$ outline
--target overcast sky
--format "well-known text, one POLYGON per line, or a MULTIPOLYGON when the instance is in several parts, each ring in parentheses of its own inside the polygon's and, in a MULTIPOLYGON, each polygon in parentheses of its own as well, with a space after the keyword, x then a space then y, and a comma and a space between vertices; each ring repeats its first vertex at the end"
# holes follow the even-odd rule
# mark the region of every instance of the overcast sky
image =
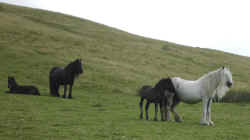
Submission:
POLYGON ((36 8, 59 12, 87 19, 113 27, 132 33, 156 39, 158 39, 195 47, 210 48, 247 56, 250 56, 250 1, 246 0, 164 0, 87 0, 0 0, 0 2, 4 2, 36 8))

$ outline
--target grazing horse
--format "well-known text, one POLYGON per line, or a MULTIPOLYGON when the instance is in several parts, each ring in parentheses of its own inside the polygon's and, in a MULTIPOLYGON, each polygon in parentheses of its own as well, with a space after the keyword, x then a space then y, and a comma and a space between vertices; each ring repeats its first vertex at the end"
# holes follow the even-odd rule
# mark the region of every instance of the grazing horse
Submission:
POLYGON ((150 103, 154 103, 155 105, 155 115, 154 120, 157 121, 158 105, 159 103, 160 105, 161 115, 161 119, 162 121, 169 120, 169 114, 167 110, 169 110, 173 102, 173 99, 175 95, 175 89, 173 84, 170 78, 166 78, 168 79, 161 79, 154 87, 150 86, 144 86, 139 90, 138 94, 141 98, 139 105, 140 107, 140 119, 143 119, 143 102, 145 98, 147 101, 145 108, 146 114, 146 120, 148 120, 148 110, 150 103))
POLYGON ((66 98, 67 86, 68 85, 70 85, 69 93, 68 98, 72 98, 72 87, 74 83, 74 79, 78 76, 83 73, 82 64, 82 63, 81 59, 76 59, 76 60, 72 62, 65 67, 55 67, 51 69, 49 78, 50 88, 50 92, 51 96, 61 97, 60 96, 59 91, 59 87, 60 85, 64 85, 64 93, 63 98, 66 98))
POLYGON ((203 76, 197 80, 195 81, 191 81, 182 79, 178 77, 171 78, 175 88, 177 96, 175 96, 174 102, 171 108, 171 110, 175 117, 175 120, 179 122, 181 121, 181 119, 175 110, 176 105, 178 105, 180 101, 190 104, 194 104, 199 102, 202 101, 202 107, 203 111, 202 118, 200 123, 203 125, 214 125, 213 121, 211 119, 211 106, 213 97, 216 95, 221 98, 226 94, 226 93, 232 86, 233 85, 232 74, 228 68, 222 67, 203 76))
POLYGON ((8 85, 9 91, 6 91, 6 93, 19 93, 33 95, 40 95, 39 91, 38 90, 35 86, 22 86, 18 85, 14 77, 8 77, 8 85))

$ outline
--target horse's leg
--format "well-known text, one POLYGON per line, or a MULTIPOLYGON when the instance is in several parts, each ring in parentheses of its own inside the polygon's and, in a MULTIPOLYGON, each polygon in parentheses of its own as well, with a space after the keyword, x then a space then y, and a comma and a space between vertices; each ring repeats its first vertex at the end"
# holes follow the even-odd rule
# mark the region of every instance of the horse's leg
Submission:
POLYGON ((158 116, 157 118, 158 110, 158 103, 155 103, 155 114, 154 121, 158 121, 158 116))
POLYGON ((59 90, 60 84, 54 83, 55 85, 53 86, 55 86, 54 90, 55 88, 55 96, 60 97, 59 90))
POLYGON ((58 96, 57 91, 57 85, 53 78, 50 78, 50 92, 51 96, 58 96))
POLYGON ((160 103, 160 107, 161 117, 161 121, 165 121, 166 117, 165 116, 164 109, 164 105, 161 101, 160 103))
POLYGON ((64 93, 63 98, 66 98, 67 88, 67 84, 64 84, 64 93))
POLYGON ((146 120, 148 120, 149 116, 148 118, 148 110, 150 103, 148 100, 145 107, 146 116, 146 120))
POLYGON ((165 107, 165 111, 166 115, 165 113, 166 119, 168 121, 170 121, 170 107, 171 106, 167 105, 165 107))
POLYGON ((202 100, 202 105, 203 111, 202 118, 200 124, 205 125, 209 125, 209 122, 207 120, 207 115, 208 109, 207 111, 208 107, 208 100, 210 100, 206 97, 203 97, 202 100))
POLYGON ((50 91, 51 96, 55 96, 55 85, 53 79, 53 78, 50 77, 49 79, 49 83, 50 91))
POLYGON ((180 102, 180 100, 176 100, 175 98, 175 100, 171 107, 171 111, 174 115, 174 118, 176 122, 182 122, 183 121, 176 111, 176 108, 177 106, 180 102))
POLYGON ((140 119, 143 119, 143 104, 144 98, 141 98, 139 105, 140 107, 140 119))
POLYGON ((207 114, 207 119, 209 123, 209 125, 214 125, 214 123, 211 119, 211 105, 213 101, 212 98, 209 98, 208 102, 207 111, 208 109, 207 114))
POLYGON ((72 88, 73 84, 70 84, 69 93, 69 94, 68 98, 71 99, 72 99, 72 88))

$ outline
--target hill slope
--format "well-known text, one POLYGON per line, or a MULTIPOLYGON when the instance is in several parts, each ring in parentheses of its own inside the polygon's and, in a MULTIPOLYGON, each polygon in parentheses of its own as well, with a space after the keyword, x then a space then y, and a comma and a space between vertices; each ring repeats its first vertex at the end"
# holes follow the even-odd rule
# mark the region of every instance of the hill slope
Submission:
POLYGON ((248 89, 250 72, 250 58, 239 56, 213 50, 189 47, 163 41, 155 40, 138 36, 86 20, 51 12, 9 5, 0 3, 0 83, 0 115, 0 136, 4 139, 79 139, 86 137, 93 139, 164 139, 183 139, 183 137, 190 139, 210 139, 217 136, 221 139, 249 139, 249 126, 242 123, 248 121, 249 111, 249 106, 240 107, 229 103, 225 109, 224 104, 214 104, 216 114, 215 121, 218 125, 216 129, 210 128, 206 129, 198 125, 201 113, 200 104, 192 106, 181 104, 179 111, 185 115, 187 120, 184 124, 169 123, 171 124, 140 121, 136 118, 138 114, 136 90, 143 85, 156 83, 160 78, 170 76, 179 76, 188 79, 196 79, 208 72, 216 69, 224 65, 230 66, 235 83, 234 90, 248 89), (48 77, 50 69, 54 66, 64 66, 76 58, 83 58, 85 73, 78 78, 73 89, 73 100, 58 99, 49 97, 48 86, 48 77), (7 88, 7 78, 10 75, 15 77, 20 84, 33 84, 37 85, 43 96, 39 97, 2 94, 7 88), (188 131, 182 134, 178 133, 184 129, 188 131), (241 114, 239 117, 233 114, 241 114))
MULTIPOLYGON (((86 72, 81 78, 79 86, 92 88, 93 87, 103 87, 112 89, 116 88, 126 90, 126 94, 133 94, 135 88, 143 83, 155 83, 160 77, 173 76, 180 76, 187 79, 196 79, 202 75, 223 65, 230 66, 235 82, 235 88, 245 88, 249 86, 250 64, 249 58, 212 50, 188 47, 162 41, 154 40, 141 37, 134 35, 86 20, 60 14, 38 10, 1 4, 0 7, 0 16, 1 20, 0 31, 0 53, 1 65, 0 76, 7 80, 7 75, 12 75, 16 76, 18 81, 23 82, 27 82, 31 81, 46 89, 48 84, 48 72, 52 66, 63 66, 75 59, 80 57, 85 61, 84 65, 86 72), (106 82, 111 84, 107 87, 106 82)), ((0 81, 0 87, 6 87, 6 81, 0 81)))

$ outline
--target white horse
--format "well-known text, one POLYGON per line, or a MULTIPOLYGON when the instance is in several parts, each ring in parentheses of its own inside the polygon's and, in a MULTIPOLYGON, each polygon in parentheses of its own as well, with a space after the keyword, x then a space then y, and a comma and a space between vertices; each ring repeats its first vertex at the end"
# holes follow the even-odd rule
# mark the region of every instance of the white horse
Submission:
POLYGON ((173 77, 172 80, 173 84, 174 84, 177 96, 174 100, 174 103, 171 109, 175 117, 175 121, 179 122, 183 121, 181 119, 175 110, 176 105, 178 105, 180 101, 191 104, 194 104, 199 102, 202 101, 202 105, 203 113, 202 118, 200 123, 203 125, 214 125, 213 121, 211 119, 211 109, 212 99, 216 93, 218 97, 222 98, 233 84, 232 75, 229 69, 224 67, 222 67, 203 76, 197 80, 195 81, 191 81, 182 79, 178 77, 173 77))

